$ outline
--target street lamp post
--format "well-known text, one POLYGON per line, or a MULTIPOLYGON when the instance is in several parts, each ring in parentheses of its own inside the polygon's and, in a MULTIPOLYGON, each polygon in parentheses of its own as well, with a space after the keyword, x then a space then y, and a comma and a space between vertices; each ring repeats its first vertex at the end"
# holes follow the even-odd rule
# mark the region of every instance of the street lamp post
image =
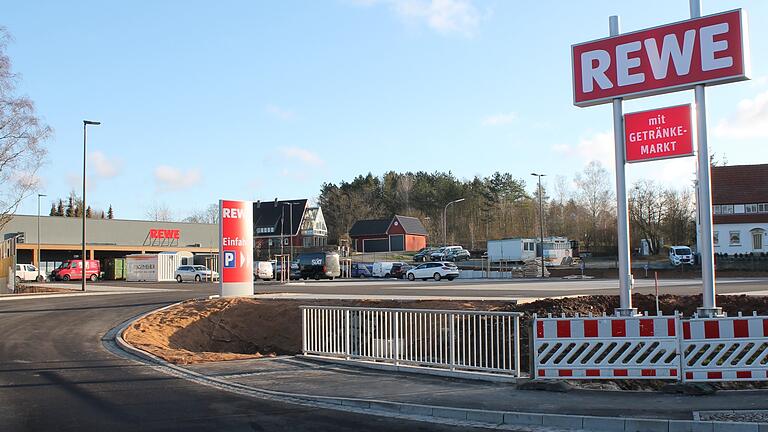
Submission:
POLYGON ((81 208, 82 218, 82 248, 81 263, 82 267, 81 274, 81 289, 84 293, 86 290, 86 274, 87 276, 86 267, 87 265, 86 256, 86 178, 87 146, 87 125, 100 125, 100 122, 87 120, 83 120, 83 177, 82 204, 81 208))
POLYGON ((447 210, 450 205, 460 202, 465 201, 465 198, 461 198, 452 201, 446 204, 444 208, 443 223, 443 234, 444 246, 447 246, 447 210))
POLYGON ((538 186, 539 204, 540 228, 541 250, 541 277, 544 278, 545 276, 544 251, 544 246, 543 223, 543 201, 541 185, 541 177, 546 176, 546 174, 531 173, 532 176, 538 177, 538 186))
POLYGON ((40 198, 48 196, 45 194, 38 194, 38 201, 37 224, 37 263, 38 275, 37 279, 40 279, 41 275, 41 260, 40 239, 40 215, 41 209, 40 198))

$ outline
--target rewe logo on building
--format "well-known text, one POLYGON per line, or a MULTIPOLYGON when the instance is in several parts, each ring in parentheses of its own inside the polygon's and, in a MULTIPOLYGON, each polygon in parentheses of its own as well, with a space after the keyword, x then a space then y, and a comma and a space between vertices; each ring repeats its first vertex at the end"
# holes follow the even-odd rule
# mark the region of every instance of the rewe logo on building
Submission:
POLYGON ((223 218, 232 219, 241 219, 243 215, 243 209, 237 208, 223 208, 222 211, 222 216, 223 218))

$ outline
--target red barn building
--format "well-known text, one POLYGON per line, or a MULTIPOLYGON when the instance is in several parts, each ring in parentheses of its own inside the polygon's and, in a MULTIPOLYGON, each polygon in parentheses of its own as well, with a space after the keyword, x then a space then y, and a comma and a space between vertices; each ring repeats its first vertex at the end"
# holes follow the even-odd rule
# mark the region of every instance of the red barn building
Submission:
POLYGON ((426 246, 428 235, 425 227, 418 218, 396 215, 390 219, 358 220, 351 228, 349 235, 356 251, 361 252, 417 251, 426 246))

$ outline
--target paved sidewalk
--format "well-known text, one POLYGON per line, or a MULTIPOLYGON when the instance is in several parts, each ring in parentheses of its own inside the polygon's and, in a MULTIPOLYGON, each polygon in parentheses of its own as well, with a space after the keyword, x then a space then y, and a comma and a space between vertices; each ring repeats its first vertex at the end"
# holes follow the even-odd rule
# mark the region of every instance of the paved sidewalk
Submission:
POLYGON ((319 396, 366 399, 370 400, 469 409, 592 416, 693 420, 695 411, 734 410, 768 410, 768 390, 732 392, 723 391, 707 396, 692 396, 665 394, 657 392, 624 392, 577 390, 565 393, 517 390, 514 384, 484 382, 406 373, 387 372, 370 369, 331 364, 295 357, 283 357, 274 359, 243 360, 183 366, 189 370, 211 377, 259 389, 319 396))

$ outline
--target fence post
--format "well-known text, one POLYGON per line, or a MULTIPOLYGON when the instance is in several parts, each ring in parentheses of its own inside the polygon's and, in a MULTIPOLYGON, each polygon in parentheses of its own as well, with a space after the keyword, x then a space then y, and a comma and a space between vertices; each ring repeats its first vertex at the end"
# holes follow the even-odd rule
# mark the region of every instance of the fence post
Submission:
POLYGON ((304 308, 302 308, 302 351, 303 355, 307 355, 307 341, 306 322, 306 318, 307 310, 304 308))
POLYGON ((400 353, 399 344, 400 340, 399 333, 399 312, 394 312, 393 327, 393 333, 394 333, 392 338, 394 347, 393 348, 393 352, 395 364, 397 367, 399 364, 399 359, 400 353))
POLYGON ((451 313, 450 316, 450 370, 455 372, 455 313, 451 313))
POLYGON ((515 377, 519 378, 521 374, 521 368, 520 341, 520 325, 519 321, 520 317, 519 315, 514 315, 514 345, 514 351, 515 373, 515 377))
POLYGON ((351 314, 349 309, 345 309, 345 353, 347 361, 351 358, 351 348, 350 344, 351 336, 351 321, 350 323, 351 314))

